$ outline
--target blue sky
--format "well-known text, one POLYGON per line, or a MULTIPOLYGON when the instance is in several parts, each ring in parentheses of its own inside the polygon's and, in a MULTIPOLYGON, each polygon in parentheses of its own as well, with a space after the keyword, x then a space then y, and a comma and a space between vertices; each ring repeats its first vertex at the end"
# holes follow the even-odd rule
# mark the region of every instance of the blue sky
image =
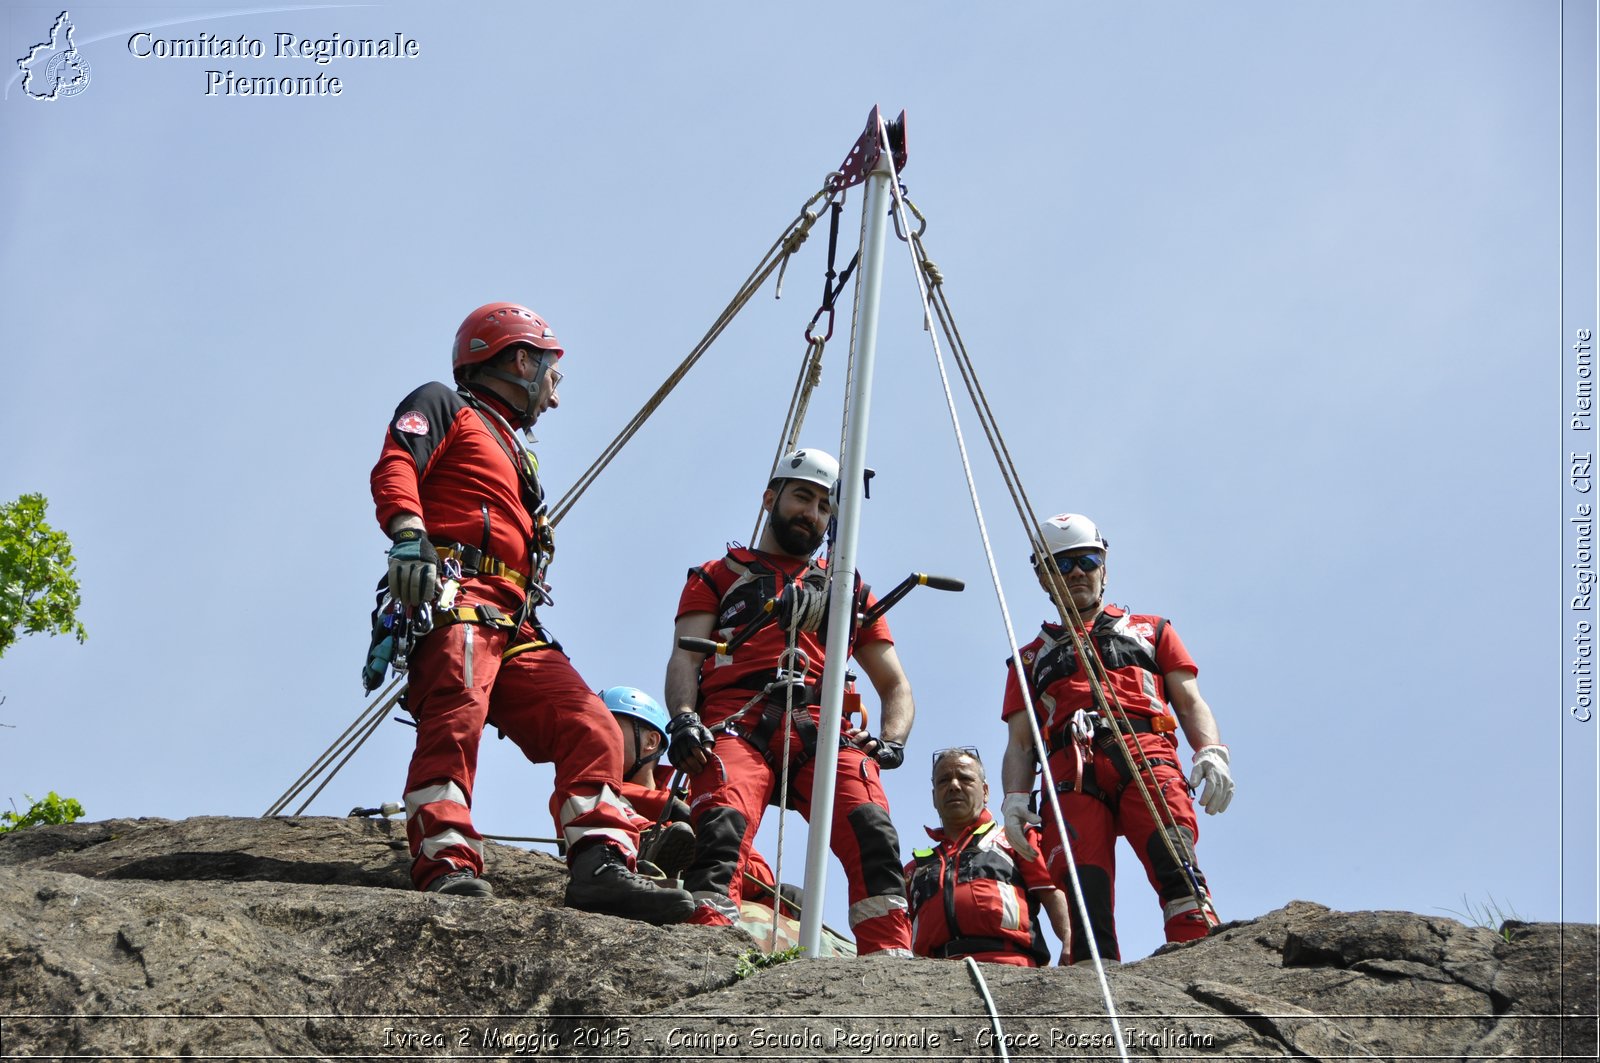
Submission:
MULTIPOLYGON (((356 716, 370 590, 384 563, 366 480, 396 401, 422 381, 446 377, 449 337, 472 306, 515 298, 545 314, 568 348, 562 407, 540 425, 538 451, 550 490, 559 496, 704 332, 771 241, 846 154, 873 103, 909 113, 908 192, 930 219, 926 239, 1029 493, 1042 512, 1088 512, 1111 538, 1110 597, 1172 619, 1198 661, 1239 785, 1228 813, 1203 819, 1198 852, 1224 918, 1255 917, 1299 897, 1343 909, 1457 910, 1492 900, 1528 919, 1596 919, 1596 726, 1569 717, 1565 425, 1572 329, 1594 325, 1594 9, 1568 5, 1568 175, 1563 218, 1557 3, 1418 3, 878 5, 829 16, 792 4, 385 4, 288 8, 120 4, 70 9, 92 83, 73 98, 33 101, 12 76, 0 108, 0 498, 40 490, 76 546, 89 642, 28 638, 0 663, 0 800, 59 790, 98 817, 260 814, 356 716), (274 59, 276 34, 416 39, 414 59, 274 59), (137 33, 263 38, 264 59, 136 58, 127 39, 137 33), (249 76, 339 76, 339 97, 207 97, 208 68, 249 76)), ((548 621, 590 683, 660 689, 683 572, 748 536, 821 283, 825 242, 814 238, 790 264, 780 300, 760 294, 561 526, 548 621)), ((890 616, 919 707, 906 767, 886 779, 907 854, 932 816, 924 767, 933 748, 974 743, 997 768, 1005 645, 903 244, 893 244, 886 269, 861 567, 883 589, 914 569, 967 579, 964 596, 916 592, 890 616)), ((486 741, 474 815, 488 833, 546 835, 549 770, 486 741)), ((1049 613, 991 459, 978 455, 978 479, 1019 638, 1049 613)), ((387 723, 312 807, 325 815, 399 798, 412 732, 387 723)), ((1125 847, 1119 924, 1128 957, 1160 943, 1156 902, 1125 847)), ((842 314, 806 439, 835 449, 847 330, 842 314)), ((0 23, 8 61, 42 39, 61 8, 13 2, 0 23)), ((833 875, 827 921, 843 926, 843 878, 833 875)), ((783 877, 799 882, 805 847, 794 841, 783 877)), ((859 191, 846 205, 848 242, 859 227, 859 191)))

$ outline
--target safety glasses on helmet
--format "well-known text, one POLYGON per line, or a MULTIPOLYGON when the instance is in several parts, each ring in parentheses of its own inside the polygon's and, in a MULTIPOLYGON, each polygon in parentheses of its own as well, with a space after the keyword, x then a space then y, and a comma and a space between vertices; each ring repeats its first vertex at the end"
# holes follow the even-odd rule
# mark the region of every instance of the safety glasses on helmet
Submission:
POLYGON ((1065 575, 1078 568, 1086 572, 1091 572, 1101 567, 1104 563, 1104 554, 1097 552, 1091 552, 1078 556, 1071 556, 1063 554, 1053 556, 1058 571, 1065 575))

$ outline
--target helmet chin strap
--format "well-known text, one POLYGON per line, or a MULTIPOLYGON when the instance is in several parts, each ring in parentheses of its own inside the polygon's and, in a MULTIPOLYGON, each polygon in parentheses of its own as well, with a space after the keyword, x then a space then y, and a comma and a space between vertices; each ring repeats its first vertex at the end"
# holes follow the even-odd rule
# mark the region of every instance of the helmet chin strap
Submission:
POLYGON ((663 751, 659 748, 655 753, 647 755, 637 752, 642 750, 642 738, 644 725, 637 717, 629 719, 632 725, 635 742, 636 758, 631 766, 624 772, 623 781, 629 781, 642 767, 659 762, 663 751))
POLYGON ((530 380, 494 367, 487 367, 481 370, 480 376, 492 377, 515 385, 525 390, 527 401, 521 409, 512 408, 519 416, 518 427, 525 430, 533 427, 539 417, 538 400, 543 381, 547 374, 547 366, 541 357, 539 364, 539 369, 534 378, 530 380))

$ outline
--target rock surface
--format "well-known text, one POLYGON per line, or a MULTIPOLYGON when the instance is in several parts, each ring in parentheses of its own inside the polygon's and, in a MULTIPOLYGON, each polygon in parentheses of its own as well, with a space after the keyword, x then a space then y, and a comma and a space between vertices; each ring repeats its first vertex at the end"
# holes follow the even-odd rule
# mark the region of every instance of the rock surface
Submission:
MULTIPOLYGON (((784 964, 739 977, 753 943, 738 930, 649 925, 561 908, 565 869, 549 855, 492 845, 489 871, 498 895, 489 901, 418 894, 410 889, 402 826, 385 820, 200 818, 181 821, 123 820, 34 828, 0 837, 0 1058, 98 1057, 353 1058, 1000 1058, 988 994, 1011 1059, 1119 1058, 1099 981, 1092 967, 1028 969, 928 961, 822 960, 784 964)), ((1260 919, 1228 924, 1211 936, 1107 971, 1130 1058, 1460 1059, 1594 1059, 1596 1051, 1596 927, 1510 923, 1499 932, 1405 912, 1339 912, 1297 901, 1260 919)))

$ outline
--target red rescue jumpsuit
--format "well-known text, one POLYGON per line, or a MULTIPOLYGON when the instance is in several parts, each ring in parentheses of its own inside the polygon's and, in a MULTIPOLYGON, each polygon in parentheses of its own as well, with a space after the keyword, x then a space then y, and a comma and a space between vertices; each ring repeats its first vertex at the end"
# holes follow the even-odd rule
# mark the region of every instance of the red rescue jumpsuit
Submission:
MULTIPOLYGON (((705 904, 691 921, 725 923, 734 920, 754 839, 766 806, 774 802, 779 772, 747 738, 719 732, 709 765, 690 781, 691 804, 698 840, 695 860, 684 876, 685 887, 705 904)), ((911 938, 897 836, 890 820, 877 762, 851 744, 839 748, 831 844, 848 877, 849 920, 861 955, 891 950, 909 954, 911 938)), ((726 557, 692 570, 678 607, 678 618, 691 613, 713 613, 719 640, 733 635, 752 615, 761 601, 818 566, 739 548, 726 557)), ((728 657, 709 656, 702 668, 699 713, 708 727, 737 715, 773 673, 789 636, 771 623, 728 657)), ((815 761, 804 753, 801 731, 792 724, 775 728, 765 747, 780 767, 786 730, 790 739, 789 805, 809 820, 815 761)), ((808 684, 816 688, 826 659, 819 632, 801 632, 796 644, 809 658, 808 684)), ((857 635, 856 645, 893 640, 881 617, 857 635)), ((809 711, 813 734, 821 711, 813 704, 809 711)), ((740 723, 759 718, 764 698, 740 723)))
MULTIPOLYGON (((1115 734, 1098 729, 1080 771, 1081 746, 1071 740, 1070 719, 1076 710, 1096 710, 1093 696, 1069 635, 1059 625, 1049 624, 1021 652, 1044 738, 1052 750, 1050 762, 1100 956, 1120 960, 1114 921, 1115 842, 1119 835, 1128 838, 1162 904, 1167 941, 1186 941, 1205 936, 1211 923, 1194 896, 1195 885, 1171 853, 1137 785, 1132 783, 1127 759, 1117 750, 1115 734)), ((1170 623, 1155 615, 1133 614, 1108 603, 1092 625, 1092 638, 1120 704, 1134 724, 1136 733, 1123 741, 1142 750, 1154 773, 1151 798, 1159 788, 1180 838, 1167 833, 1178 853, 1191 852, 1198 835, 1197 821, 1177 753, 1176 723, 1167 711, 1164 676, 1177 669, 1196 674, 1199 670, 1170 623)), ((1043 814, 1049 865, 1057 885, 1071 897, 1061 840, 1047 811, 1043 814)), ((1091 958, 1076 904, 1068 903, 1072 929, 1069 962, 1091 958)), ((1025 706, 1009 660, 1002 715, 1007 718, 1025 706)), ((1193 875, 1209 903, 1204 876, 1193 866, 1193 875)))
MULTIPOLYGON (((481 875, 484 849, 469 813, 480 739, 486 723, 493 723, 534 762, 554 762, 556 799, 569 857, 586 845, 609 841, 632 862, 639 839, 618 796, 622 766, 616 727, 609 711, 529 613, 517 630, 480 622, 450 623, 421 638, 410 662, 408 706, 417 720, 417 739, 404 794, 414 883, 420 890, 451 870, 468 869, 481 875), (531 641, 544 645, 501 662, 504 650, 531 641)), ((542 500, 529 458, 528 476, 521 478, 512 456, 525 454, 518 439, 446 385, 430 382, 408 395, 397 408, 371 479, 378 522, 386 531, 396 515, 420 515, 435 547, 465 544, 500 562, 526 582, 532 571, 533 516, 542 500)), ((462 579, 457 607, 489 606, 508 617, 517 617, 524 601, 523 589, 509 576, 488 574, 462 579)), ((491 395, 478 398, 505 419, 515 414, 491 395)))

